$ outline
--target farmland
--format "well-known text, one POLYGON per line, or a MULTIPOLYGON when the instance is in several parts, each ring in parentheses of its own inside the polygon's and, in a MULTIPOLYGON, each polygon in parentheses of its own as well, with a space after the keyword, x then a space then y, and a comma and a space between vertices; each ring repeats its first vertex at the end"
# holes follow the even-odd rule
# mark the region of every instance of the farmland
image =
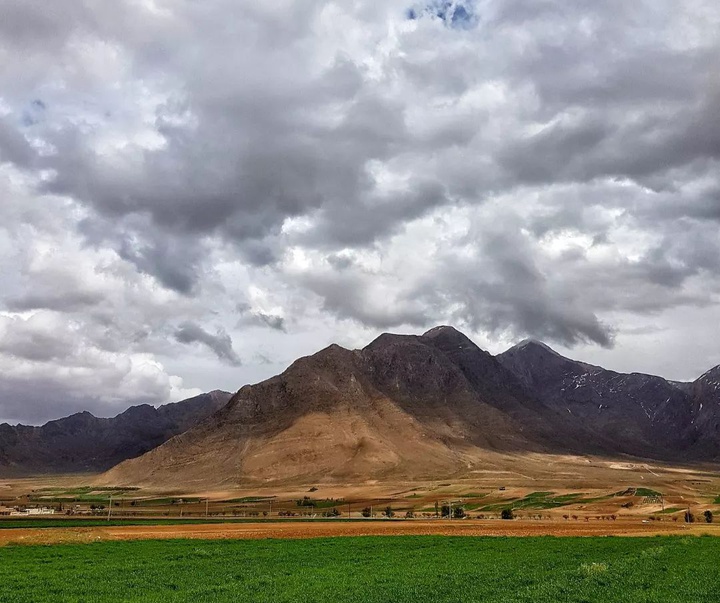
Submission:
POLYGON ((244 540, 222 541, 186 540, 115 542, 79 545, 15 546, 0 548, 0 600, 6 603, 88 601, 194 601, 333 602, 436 601, 533 602, 574 601, 597 602, 631 601, 696 602, 717 600, 720 567, 715 561, 720 553, 720 539, 696 537, 616 538, 477 538, 462 537, 404 536, 400 537, 293 540, 244 540))

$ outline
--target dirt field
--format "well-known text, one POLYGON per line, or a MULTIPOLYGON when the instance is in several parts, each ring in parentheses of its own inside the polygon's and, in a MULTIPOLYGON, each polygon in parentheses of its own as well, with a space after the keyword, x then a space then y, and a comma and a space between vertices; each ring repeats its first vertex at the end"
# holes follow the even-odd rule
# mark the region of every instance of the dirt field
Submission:
POLYGON ((49 544, 71 542, 91 542, 113 540, 167 539, 172 538, 221 539, 311 538, 324 537, 401 535, 494 536, 633 536, 678 535, 720 535, 720 524, 643 523, 639 521, 601 521, 579 522, 568 521, 436 520, 408 520, 404 521, 359 520, 347 522, 336 521, 298 522, 265 522, 234 524, 210 524, 60 528, 26 528, 0 530, 0 546, 11 544, 49 544))

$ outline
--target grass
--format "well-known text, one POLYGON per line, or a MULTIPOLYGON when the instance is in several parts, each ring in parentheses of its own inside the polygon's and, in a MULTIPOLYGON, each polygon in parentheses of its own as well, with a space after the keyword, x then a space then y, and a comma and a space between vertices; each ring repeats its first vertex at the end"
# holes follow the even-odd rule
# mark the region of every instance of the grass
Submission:
POLYGON ((227 503, 260 503, 265 502, 272 501, 277 497, 273 496, 247 496, 245 497, 228 499, 220 502, 227 503))
POLYGON ((187 601, 301 603, 457 602, 518 603, 582 602, 587 603, 679 603, 716 601, 720 572, 720 539, 691 537, 623 538, 491 538, 404 536, 256 541, 156 541, 108 542, 84 545, 13 546, 0 549, 0 599, 3 603, 138 602, 158 603, 187 601))
POLYGON ((27 496, 31 502, 50 504, 51 503, 84 503, 88 504, 93 503, 108 504, 109 498, 128 497, 136 493, 139 488, 132 488, 83 486, 75 488, 42 488, 35 490, 27 496))
POLYGON ((627 496, 650 497, 661 497, 663 493, 648 488, 640 487, 635 488, 629 488, 625 490, 621 491, 615 493, 614 496, 619 497, 627 496))
POLYGON ((635 489, 636 496, 645 497, 661 497, 663 493, 647 488, 640 487, 635 489))
POLYGON ((556 496, 551 492, 533 492, 522 499, 508 500, 484 506, 478 510, 488 512, 497 512, 507 508, 512 508, 516 510, 520 510, 524 509, 528 510, 533 509, 539 510, 556 508, 572 504, 588 502, 589 499, 582 499, 583 493, 574 493, 556 496))

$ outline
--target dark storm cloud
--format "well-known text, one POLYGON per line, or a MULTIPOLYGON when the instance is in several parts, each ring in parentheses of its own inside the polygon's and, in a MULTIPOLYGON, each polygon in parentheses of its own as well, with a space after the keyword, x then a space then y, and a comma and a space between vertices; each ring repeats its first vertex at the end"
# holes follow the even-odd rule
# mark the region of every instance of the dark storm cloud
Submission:
POLYGON ((206 331, 197 324, 188 321, 181 324, 175 332, 175 337, 179 342, 187 344, 194 343, 200 343, 206 346, 216 354, 218 358, 234 366, 238 366, 242 363, 233 349, 231 337, 225 332, 220 330, 214 335, 206 331))
POLYGON ((481 238, 478 245, 473 243, 471 253, 456 254, 451 251, 443 253, 440 259, 440 269, 432 274, 432 281, 422 281, 415 294, 439 309, 447 305, 453 304, 452 318, 459 323, 466 324, 475 330, 481 330, 497 333, 508 333, 515 337, 525 334, 570 345, 585 341, 592 341, 604 346, 611 346, 613 337, 612 330, 606 325, 585 305, 581 294, 570 285, 550 276, 535 262, 533 250, 528 240, 514 231, 511 223, 496 232, 488 231, 473 234, 481 238))
POLYGON ((240 328, 248 326, 262 326, 285 333, 286 329, 285 318, 279 315, 265 312, 252 308, 250 304, 242 302, 237 304, 235 309, 241 316, 237 326, 240 328))

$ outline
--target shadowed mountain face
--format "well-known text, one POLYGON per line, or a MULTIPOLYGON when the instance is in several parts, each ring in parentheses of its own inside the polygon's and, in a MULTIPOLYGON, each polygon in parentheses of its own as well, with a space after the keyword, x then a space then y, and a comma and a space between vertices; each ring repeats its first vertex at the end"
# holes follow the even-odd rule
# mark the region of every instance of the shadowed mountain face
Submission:
POLYGON ((695 435, 697 440, 694 446, 695 457, 707 459, 720 457, 720 365, 708 371, 695 381, 689 391, 693 402, 695 435))
MULTIPOLYGON (((192 429, 139 458, 122 463, 103 476, 104 482, 135 484, 239 484, 305 480, 347 480, 437 478, 488 470, 497 458, 512 459, 530 453, 628 454, 650 458, 683 460, 699 458, 701 438, 697 426, 699 404, 691 392, 702 386, 673 384, 658 377, 636 374, 624 375, 567 359, 539 342, 525 342, 494 358, 452 327, 438 327, 421 336, 382 335, 362 350, 350 351, 335 345, 295 362, 283 374, 256 385, 243 387, 224 408, 192 429)), ((707 388, 715 392, 709 379, 707 388)))
POLYGON ((684 390, 688 389, 655 376, 634 373, 622 374, 565 358, 540 342, 528 340, 499 355, 497 359, 521 381, 527 395, 536 397, 551 411, 566 418, 566 430, 582 426, 606 451, 658 458, 678 459, 693 454, 691 449, 697 437, 694 421, 696 417, 691 396, 684 390))
POLYGON ((149 405, 134 406, 113 418, 98 418, 87 412, 78 413, 65 418, 49 422, 41 427, 17 425, 0 424, 0 475, 6 476, 51 473, 67 473, 103 471, 126 459, 138 456, 158 446, 173 436, 186 431, 224 405, 232 397, 229 392, 214 391, 184 401, 155 408, 149 405))

